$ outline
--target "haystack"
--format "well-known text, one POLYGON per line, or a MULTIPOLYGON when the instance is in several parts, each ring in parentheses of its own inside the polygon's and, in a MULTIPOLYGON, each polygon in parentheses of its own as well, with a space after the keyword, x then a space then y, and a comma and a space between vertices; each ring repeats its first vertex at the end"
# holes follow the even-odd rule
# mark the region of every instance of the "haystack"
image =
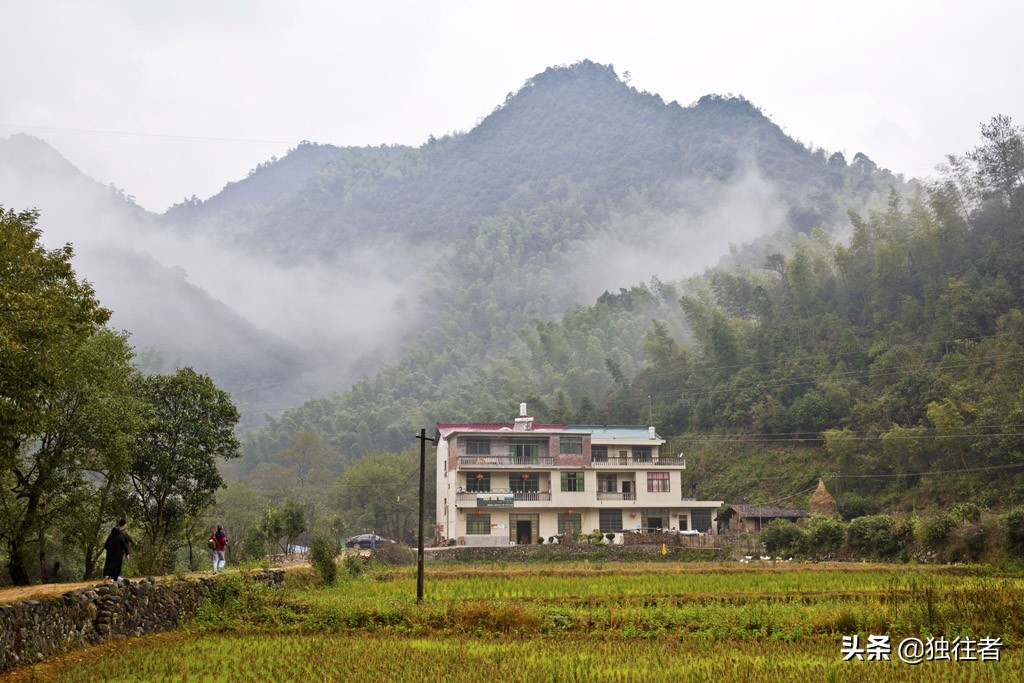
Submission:
POLYGON ((809 507, 812 514, 818 514, 836 516, 838 515, 838 506, 836 500, 828 491, 823 481, 819 478, 819 483, 816 489, 811 495, 809 503, 809 507))

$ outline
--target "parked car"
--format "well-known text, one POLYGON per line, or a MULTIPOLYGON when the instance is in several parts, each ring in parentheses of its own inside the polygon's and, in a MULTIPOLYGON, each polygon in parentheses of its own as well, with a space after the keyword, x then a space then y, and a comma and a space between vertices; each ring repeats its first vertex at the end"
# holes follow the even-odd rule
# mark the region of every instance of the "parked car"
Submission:
POLYGON ((345 548, 354 548, 371 549, 383 544, 393 543, 393 541, 375 534, 360 534, 346 539, 345 544, 345 548))

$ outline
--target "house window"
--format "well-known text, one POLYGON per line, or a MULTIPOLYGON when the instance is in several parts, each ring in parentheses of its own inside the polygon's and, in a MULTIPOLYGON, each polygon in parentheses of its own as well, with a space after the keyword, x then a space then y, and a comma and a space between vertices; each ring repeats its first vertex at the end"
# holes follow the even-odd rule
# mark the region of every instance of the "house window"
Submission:
POLYGON ((559 442, 559 449, 561 454, 566 455, 582 455, 583 451, 583 437, 560 437, 559 442))
POLYGON ((467 483, 466 490, 469 492, 491 492, 491 472, 467 472, 467 483))
POLYGON ((635 462, 651 462, 652 458, 652 451, 651 447, 639 446, 633 446, 633 456, 635 462))
POLYGON ((701 509, 699 510, 692 510, 690 514, 693 530, 701 532, 708 532, 712 527, 712 511, 707 509, 701 509))
POLYGON ((641 518, 642 528, 649 531, 661 530, 669 528, 669 517, 667 509, 643 509, 641 512, 641 518))
POLYGON ((488 513, 483 513, 479 514, 472 514, 467 517, 467 535, 489 535, 491 532, 491 515, 488 513))
POLYGON ((647 492, 670 492, 669 479, 669 472, 647 472, 647 492))
POLYGON ((512 492, 518 493, 539 492, 539 473, 533 472, 513 472, 509 474, 509 487, 512 492))
POLYGON ((538 461, 538 444, 534 441, 511 441, 509 447, 509 453, 513 464, 536 464, 538 461))
POLYGON ((617 492, 617 474, 598 473, 598 492, 617 492))
POLYGON ((490 455, 490 441, 486 440, 481 440, 467 440, 466 445, 466 455, 490 455))
POLYGON ((557 522, 558 534, 563 534, 567 533, 582 534, 582 513, 559 513, 557 516, 557 522))
POLYGON ((622 509, 601 509, 599 512, 599 530, 603 533, 617 533, 623 531, 622 522, 622 509))
POLYGON ((607 462, 608 458, 608 447, 605 445, 592 445, 591 450, 592 462, 607 462))
POLYGON ((561 491, 566 492, 584 492, 584 472, 561 472, 561 491))

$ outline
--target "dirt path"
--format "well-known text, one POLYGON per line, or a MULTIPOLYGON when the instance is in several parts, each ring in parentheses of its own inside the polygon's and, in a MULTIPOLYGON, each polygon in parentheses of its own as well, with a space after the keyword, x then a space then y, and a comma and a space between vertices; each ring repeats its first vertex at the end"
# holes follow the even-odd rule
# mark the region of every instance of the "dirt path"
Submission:
MULTIPOLYGON (((31 599, 36 599, 64 594, 82 588, 87 588, 103 585, 103 581, 94 580, 86 582, 41 584, 0 588, 0 605, 11 604, 31 599)), ((194 578, 212 575, 209 571, 193 572, 156 577, 158 582, 172 580, 179 577, 194 578)), ((290 560, 272 563, 269 568, 278 569, 309 565, 304 557, 299 560, 290 560)), ((233 573, 243 570, 233 569, 225 569, 223 573, 233 573)), ((129 580, 136 581, 144 577, 134 577, 129 580)))

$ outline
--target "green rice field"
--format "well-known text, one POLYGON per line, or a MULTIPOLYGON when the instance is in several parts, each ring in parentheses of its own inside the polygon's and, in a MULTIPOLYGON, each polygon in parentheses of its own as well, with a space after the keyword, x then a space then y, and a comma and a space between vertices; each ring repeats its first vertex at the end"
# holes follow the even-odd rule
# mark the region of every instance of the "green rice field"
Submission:
POLYGON ((293 572, 289 587, 275 591, 227 580, 193 623, 180 632, 110 643, 14 673, 21 680, 74 681, 701 681, 713 678, 723 681, 1024 681, 1024 666, 1019 647, 1024 631, 1024 577, 981 567, 934 567, 863 565, 628 564, 583 562, 547 565, 427 565, 425 602, 417 606, 415 570, 345 566, 335 587, 315 587, 311 573, 293 572), (903 645, 918 645, 925 649, 903 651, 903 645))

